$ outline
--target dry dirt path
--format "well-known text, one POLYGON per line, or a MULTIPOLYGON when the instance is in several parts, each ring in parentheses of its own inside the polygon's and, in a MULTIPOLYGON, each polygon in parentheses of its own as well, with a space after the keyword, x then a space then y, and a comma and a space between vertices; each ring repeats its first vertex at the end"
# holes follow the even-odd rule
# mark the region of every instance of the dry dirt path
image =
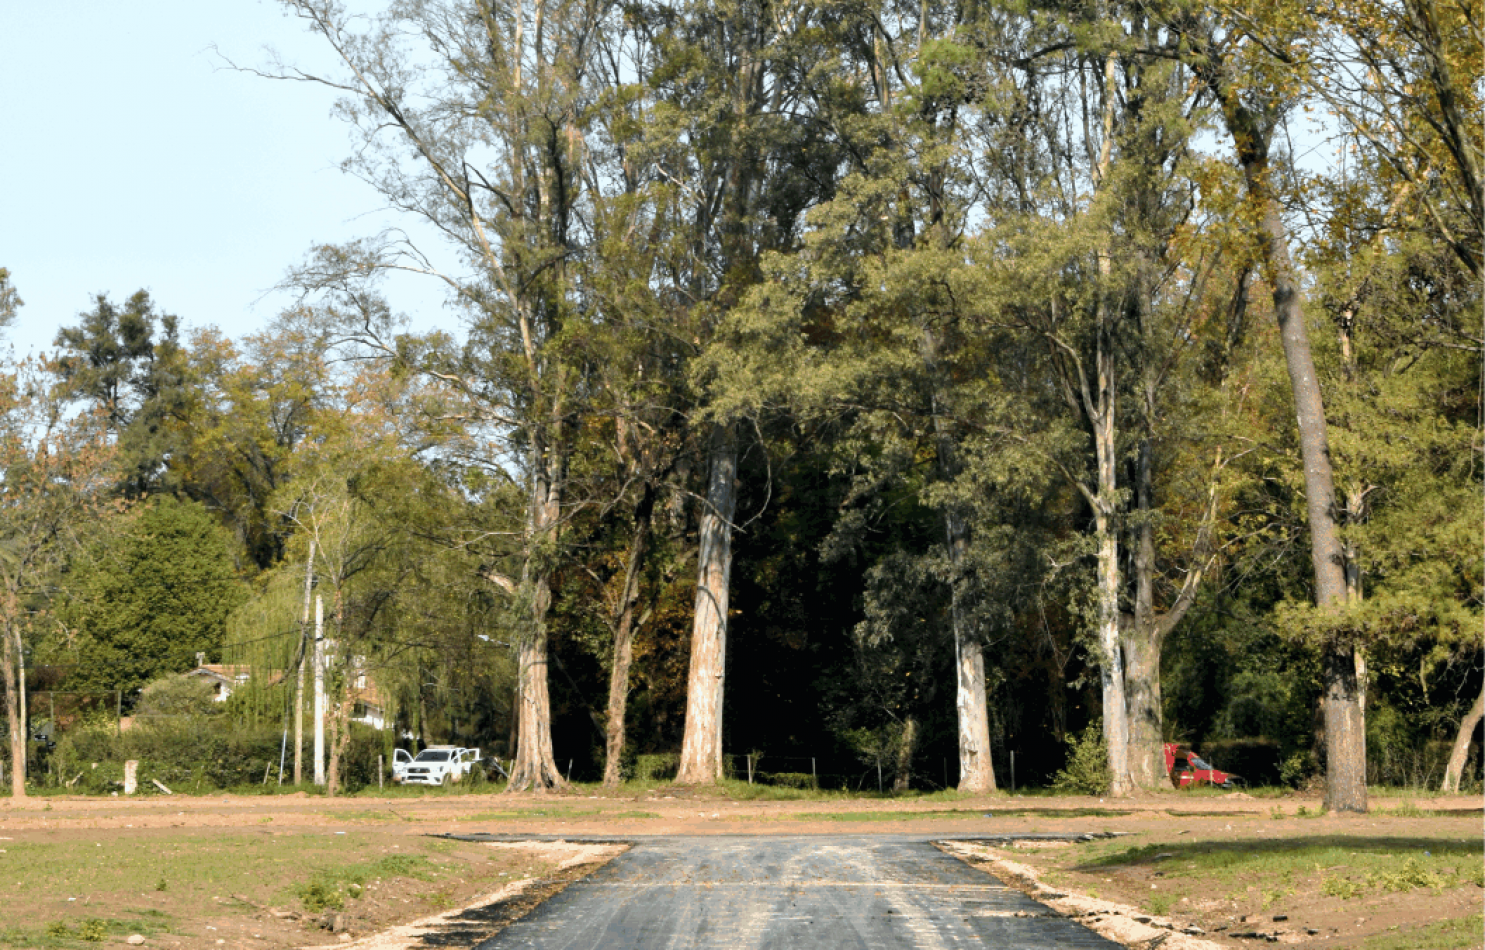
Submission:
POLYGON ((857 950, 980 948, 1058 948, 1062 950, 1115 950, 1117 946, 1069 919, 1050 915, 1045 907, 987 874, 937 850, 925 837, 896 835, 851 836, 775 835, 638 838, 630 850, 478 947, 482 950, 663 950, 668 947, 695 950, 857 950))

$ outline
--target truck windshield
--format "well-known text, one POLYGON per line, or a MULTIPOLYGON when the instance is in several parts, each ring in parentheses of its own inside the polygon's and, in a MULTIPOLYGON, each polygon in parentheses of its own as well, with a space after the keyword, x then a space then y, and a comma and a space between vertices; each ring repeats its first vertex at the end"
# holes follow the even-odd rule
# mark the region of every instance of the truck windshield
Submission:
POLYGON ((448 761, 451 755, 450 751, 446 750, 425 750, 420 752, 414 761, 421 762, 441 762, 448 761))
POLYGON ((1206 770, 1211 770, 1212 766, 1197 756, 1193 755, 1190 758, 1191 763, 1194 768, 1206 770))

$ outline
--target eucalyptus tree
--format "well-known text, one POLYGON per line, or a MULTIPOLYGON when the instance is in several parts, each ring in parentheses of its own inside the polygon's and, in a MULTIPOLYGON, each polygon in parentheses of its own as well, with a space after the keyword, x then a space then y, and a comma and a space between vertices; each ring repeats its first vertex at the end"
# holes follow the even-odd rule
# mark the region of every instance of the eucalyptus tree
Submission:
MULTIPOLYGON (((1176 3, 1151 8, 1162 29, 1154 54, 1183 61, 1219 112, 1241 172, 1247 201, 1241 211, 1254 234, 1254 253, 1261 276, 1270 289, 1296 413, 1313 572, 1313 599, 1320 614, 1334 618, 1347 604, 1346 556, 1340 535, 1340 519, 1324 400, 1305 320, 1305 288, 1290 251, 1291 234, 1284 216, 1282 184, 1275 164, 1280 133, 1300 91, 1299 70, 1271 52, 1277 47, 1305 47, 1315 27, 1299 9, 1280 5, 1256 21, 1227 6, 1214 9, 1176 3)), ((1333 811, 1367 811, 1366 744, 1358 655, 1353 641, 1331 636, 1322 647, 1323 658, 1326 783, 1325 806, 1333 811)))
POLYGON ((525 542, 516 571, 488 570, 488 581, 520 603, 527 623, 516 645, 519 671, 519 740, 511 788, 549 788, 564 785, 552 751, 547 666, 551 576, 560 550, 568 493, 568 460, 590 384, 580 343, 587 316, 572 264, 594 219, 583 210, 596 198, 582 172, 593 95, 591 65, 603 33, 617 21, 610 5, 581 0, 430 2, 395 5, 370 20, 353 17, 334 1, 294 0, 286 4, 336 52, 346 70, 342 78, 311 76, 287 68, 278 75, 314 80, 342 92, 342 110, 364 139, 349 168, 375 185, 393 206, 427 220, 448 242, 456 261, 446 270, 413 244, 377 245, 368 253, 322 252, 300 281, 348 293, 353 334, 380 353, 432 374, 459 392, 489 445, 484 462, 494 472, 520 479, 526 496, 525 542), (470 321, 463 347, 398 342, 385 335, 368 300, 344 280, 383 268, 405 268, 440 277, 470 321))
MULTIPOLYGON (((635 6, 632 15, 652 46, 644 71, 654 95, 640 138, 655 174, 674 189, 673 224, 665 231, 675 248, 656 280, 672 312, 672 328, 700 350, 725 355, 732 342, 717 330, 760 277, 759 260, 766 252, 793 246, 803 211, 813 203, 832 172, 821 159, 819 129, 808 120, 802 82, 821 50, 812 33, 816 11, 807 4, 761 4, 752 0, 635 6)), ((715 783, 722 771, 722 717, 741 421, 748 408, 719 395, 705 365, 691 378, 690 431, 705 465, 705 489, 700 494, 697 585, 692 627, 686 720, 678 782, 715 783)))

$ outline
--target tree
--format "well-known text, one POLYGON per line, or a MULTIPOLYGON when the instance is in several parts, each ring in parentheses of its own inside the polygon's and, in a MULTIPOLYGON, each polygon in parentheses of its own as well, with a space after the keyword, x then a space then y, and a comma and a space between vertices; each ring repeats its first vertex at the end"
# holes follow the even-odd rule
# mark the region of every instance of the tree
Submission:
POLYGON ((104 511, 114 457, 103 419, 90 413, 68 415, 48 394, 47 380, 36 363, 10 364, 0 381, 0 496, 0 674, 5 686, 13 797, 25 798, 26 748, 24 656, 27 636, 49 609, 56 574, 76 546, 79 532, 104 511))
POLYGON ((198 654, 219 661, 227 617, 246 594, 236 571, 229 535, 200 504, 158 495, 132 510, 117 514, 107 537, 97 539, 74 567, 70 602, 59 613, 72 641, 60 651, 77 665, 67 682, 78 689, 121 689, 127 694, 164 675, 188 671, 196 665, 198 654))
POLYGON ((0 267, 0 327, 8 327, 13 321, 19 308, 24 304, 11 282, 11 274, 6 268, 0 267))
POLYGON ((403 246, 401 258, 376 253, 348 256, 329 249, 297 277, 303 287, 351 292, 344 278, 386 266, 438 274, 474 319, 464 350, 403 348, 375 335, 369 323, 359 325, 362 341, 461 390, 479 423, 505 448, 492 467, 510 463, 520 471, 528 497, 528 537, 519 575, 491 575, 493 583, 524 604, 529 624, 516 645, 521 673, 518 746, 511 788, 550 788, 565 785, 552 752, 547 664, 551 578, 563 535, 570 445, 586 394, 580 355, 568 350, 584 320, 568 264, 586 220, 580 206, 591 190, 582 168, 590 62, 610 11, 575 2, 501 3, 432 3, 390 10, 359 35, 353 20, 335 3, 304 0, 287 5, 339 55, 349 74, 344 82, 286 70, 284 75, 321 82, 344 93, 346 113, 366 137, 354 166, 399 207, 424 216, 449 238, 470 272, 466 279, 439 272, 415 247, 403 246), (414 68, 402 54, 402 37, 427 39, 432 66, 414 68))
MULTIPOLYGON (((1220 110, 1250 199, 1246 212, 1255 235, 1262 277, 1270 289, 1296 410, 1313 573, 1313 598, 1320 611, 1332 613, 1345 607, 1347 592, 1325 410, 1306 325, 1303 288, 1290 255, 1289 238, 1271 159, 1276 133, 1292 102, 1292 77, 1267 58, 1257 42, 1244 43, 1244 32, 1193 9, 1177 8, 1163 11, 1173 44, 1167 51, 1186 62, 1220 110)), ((1367 811, 1365 737, 1354 647, 1340 641, 1324 646, 1326 769, 1326 808, 1337 811, 1367 811)))

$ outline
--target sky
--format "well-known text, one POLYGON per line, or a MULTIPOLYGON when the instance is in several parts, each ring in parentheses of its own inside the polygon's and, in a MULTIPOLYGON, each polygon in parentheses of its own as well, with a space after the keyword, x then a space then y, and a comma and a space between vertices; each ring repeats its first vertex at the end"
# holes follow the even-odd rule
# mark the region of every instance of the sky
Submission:
MULTIPOLYGON (((330 50, 271 0, 159 0, 127 4, 112 0, 8 3, 0 36, 0 260, 25 303, 7 337, 18 353, 48 349, 60 326, 75 325, 96 294, 106 293, 118 304, 139 288, 148 290, 161 310, 178 315, 184 328, 216 326, 233 339, 260 328, 293 302, 289 295, 272 289, 313 245, 369 235, 406 220, 391 213, 372 189, 338 168, 351 149, 350 129, 331 115, 334 94, 318 86, 253 77, 227 65, 268 67, 270 48, 307 71, 335 74, 330 50)), ((388 287, 393 307, 408 314, 415 329, 456 326, 433 283, 409 277, 388 287)))

